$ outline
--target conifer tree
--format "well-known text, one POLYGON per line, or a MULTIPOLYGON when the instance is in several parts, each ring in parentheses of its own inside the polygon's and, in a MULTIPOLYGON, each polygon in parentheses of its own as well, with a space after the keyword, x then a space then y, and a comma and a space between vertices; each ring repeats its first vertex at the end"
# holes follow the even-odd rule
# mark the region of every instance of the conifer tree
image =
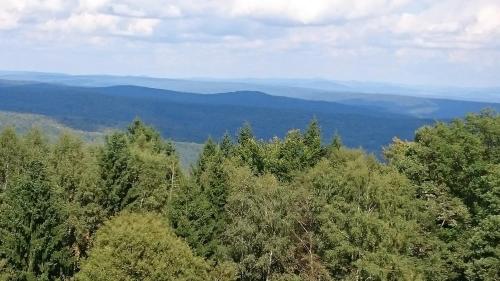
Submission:
POLYGON ((24 147, 21 141, 15 132, 14 128, 8 127, 1 132, 0 137, 0 194, 5 190, 10 180, 16 177, 20 173, 22 168, 23 162, 25 160, 26 154, 24 147))
POLYGON ((102 198, 102 205, 109 215, 112 215, 124 208, 124 200, 129 190, 132 186, 132 181, 130 171, 131 157, 128 140, 125 134, 121 133, 114 133, 106 137, 106 141, 104 146, 101 151, 99 159, 100 174, 104 187, 104 198, 102 198))
MULTIPOLYGON (((63 278, 72 274, 73 266, 73 259, 70 254, 68 240, 68 229, 65 223, 66 217, 62 203, 55 192, 49 178, 44 164, 39 161, 31 161, 27 165, 23 175, 10 184, 6 192, 0 211, 0 259, 6 266, 5 272, 12 274, 11 276, 3 276, 8 280, 53 280, 57 278, 63 278)), ((0 271, 5 271, 1 267, 0 271)))
POLYGON ((216 258, 221 259, 225 255, 221 240, 221 235, 225 228, 226 220, 225 208, 227 197, 229 192, 228 185, 228 175, 224 164, 225 160, 219 147, 210 139, 206 142, 197 165, 193 171, 193 179, 181 190, 179 190, 170 214, 172 223, 177 234, 185 238, 197 254, 209 258, 216 258))
POLYGON ((320 127, 316 118, 314 118, 310 123, 304 135, 304 143, 306 147, 305 156, 305 165, 312 166, 320 160, 324 155, 324 149, 321 143, 321 132, 320 127))
POLYGON ((223 155, 223 156, 227 158, 231 156, 233 152, 234 148, 233 140, 232 140, 230 135, 226 132, 223 137, 220 143, 220 148, 223 155))

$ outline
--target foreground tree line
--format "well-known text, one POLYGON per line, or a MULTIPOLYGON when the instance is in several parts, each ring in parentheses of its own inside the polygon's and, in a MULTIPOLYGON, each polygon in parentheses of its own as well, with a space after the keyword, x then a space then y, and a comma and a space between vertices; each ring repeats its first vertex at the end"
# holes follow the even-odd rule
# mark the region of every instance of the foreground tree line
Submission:
POLYGON ((256 140, 249 125, 244 125, 234 141, 228 134, 219 142, 208 140, 196 165, 187 174, 181 170, 173 145, 161 138, 158 132, 136 119, 126 131, 109 134, 103 145, 89 145, 74 136, 63 134, 55 144, 48 143, 41 131, 33 130, 23 136, 17 135, 11 127, 0 133, 0 280, 341 280, 500 280, 500 115, 490 110, 448 123, 440 123, 417 130, 414 141, 395 140, 384 152, 386 160, 382 162, 360 150, 347 149, 336 136, 329 145, 322 145, 319 125, 313 120, 305 132, 291 130, 284 139, 256 140))

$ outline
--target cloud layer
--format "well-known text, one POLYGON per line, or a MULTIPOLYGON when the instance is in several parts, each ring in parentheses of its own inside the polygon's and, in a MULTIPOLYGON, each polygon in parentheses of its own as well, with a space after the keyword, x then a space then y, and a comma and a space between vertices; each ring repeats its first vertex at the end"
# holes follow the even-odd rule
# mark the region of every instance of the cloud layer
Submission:
POLYGON ((392 80, 397 82, 434 83, 441 82, 471 84, 494 84, 498 78, 492 72, 500 70, 500 3, 496 0, 417 0, 180 0, 0 0, 0 46, 6 50, 0 57, 7 64, 1 68, 26 68, 81 72, 124 72, 180 76, 302 76, 307 77, 318 76, 343 79, 392 80), (52 58, 58 54, 75 63, 58 63, 62 58, 52 58), (14 60, 13 56, 25 57, 29 62, 14 60))

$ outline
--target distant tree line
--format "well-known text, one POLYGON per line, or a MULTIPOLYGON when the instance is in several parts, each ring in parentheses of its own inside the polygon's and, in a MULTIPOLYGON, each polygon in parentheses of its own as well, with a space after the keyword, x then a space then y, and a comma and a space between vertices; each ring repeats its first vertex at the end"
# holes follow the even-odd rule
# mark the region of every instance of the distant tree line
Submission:
POLYGON ((360 150, 347 149, 337 135, 327 144, 322 143, 320 125, 314 119, 305 131, 292 130, 282 139, 276 138, 266 141, 256 139, 249 124, 245 124, 234 139, 228 133, 219 141, 208 139, 196 164, 187 173, 181 170, 173 144, 161 138, 157 131, 138 120, 133 121, 125 132, 110 133, 102 145, 87 144, 75 136, 63 133, 56 143, 48 143, 43 132, 34 129, 21 137, 11 127, 0 132, 0 280, 267 280, 500 280, 500 115, 492 111, 485 111, 448 123, 438 123, 418 129, 413 141, 394 140, 385 150, 384 162, 360 150))

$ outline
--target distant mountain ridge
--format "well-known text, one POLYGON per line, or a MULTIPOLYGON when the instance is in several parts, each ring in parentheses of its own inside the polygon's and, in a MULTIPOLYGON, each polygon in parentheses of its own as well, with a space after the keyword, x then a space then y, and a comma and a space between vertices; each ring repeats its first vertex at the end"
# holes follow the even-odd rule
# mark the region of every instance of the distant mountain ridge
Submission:
POLYGON ((129 76, 95 75, 71 75, 51 73, 27 72, 0 72, 0 79, 33 81, 60 84, 71 86, 98 87, 103 87, 123 85, 132 85, 181 92, 187 92, 201 94, 210 94, 227 92, 246 91, 263 92, 271 95, 320 101, 327 101, 373 109, 378 109, 388 112, 413 116, 421 118, 454 118, 483 107, 495 107, 500 101, 500 88, 439 88, 415 86, 409 86, 393 84, 347 81, 333 81, 321 79, 238 79, 229 80, 211 79, 175 79, 129 76))
POLYGON ((363 147, 370 151, 380 151, 381 146, 386 145, 395 136, 410 138, 416 128, 434 121, 427 119, 423 119, 387 112, 378 108, 368 108, 329 102, 312 101, 275 96, 257 92, 240 92, 206 95, 171 91, 134 86, 91 87, 79 87, 42 83, 0 83, 0 110, 40 114, 48 116, 70 127, 86 131, 98 131, 103 128, 123 127, 137 116, 158 128, 163 135, 178 141, 203 142, 209 136, 217 138, 221 136, 227 131, 234 134, 245 121, 251 122, 257 137, 265 139, 283 135, 292 128, 305 128, 312 118, 318 118, 324 132, 326 142, 337 132, 342 135, 346 144, 352 147, 363 147))
POLYGON ((351 97, 360 98, 358 97, 374 96, 388 98, 393 97, 400 98, 404 97, 415 98, 444 99, 500 103, 500 86, 494 87, 472 87, 409 85, 379 82, 353 81, 341 81, 322 79, 257 79, 253 78, 241 79, 219 79, 197 78, 184 79, 161 78, 142 76, 92 75, 73 75, 54 73, 15 71, 0 71, 0 79, 33 81, 65 84, 75 86, 86 86, 90 87, 124 85, 133 85, 186 92, 205 93, 216 93, 246 90, 253 91, 261 91, 269 94, 296 97, 301 97, 307 99, 327 99, 327 101, 336 101, 351 97))

